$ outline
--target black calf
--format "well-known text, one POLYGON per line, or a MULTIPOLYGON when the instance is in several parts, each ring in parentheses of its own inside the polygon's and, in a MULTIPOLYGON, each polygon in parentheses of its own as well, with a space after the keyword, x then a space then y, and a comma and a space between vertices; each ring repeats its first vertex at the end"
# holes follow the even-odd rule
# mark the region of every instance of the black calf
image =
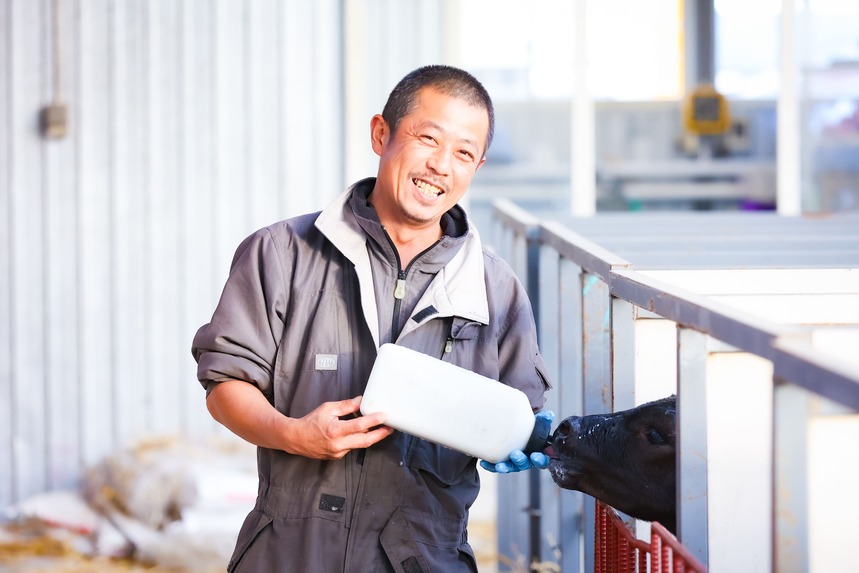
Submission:
POLYGON ((551 458, 549 469, 554 480, 560 487, 584 492, 633 517, 649 521, 658 521, 669 530, 675 532, 676 512, 675 434, 676 406, 675 395, 624 411, 604 415, 574 416, 565 418, 553 434, 550 447, 545 451, 551 458))

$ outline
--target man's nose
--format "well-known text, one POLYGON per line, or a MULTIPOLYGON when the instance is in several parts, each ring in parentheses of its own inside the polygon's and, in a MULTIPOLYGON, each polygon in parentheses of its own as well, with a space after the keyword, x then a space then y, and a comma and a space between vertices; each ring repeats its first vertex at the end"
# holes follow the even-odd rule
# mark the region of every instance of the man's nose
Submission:
POLYGON ((439 175, 448 175, 449 173, 451 162, 451 151, 444 146, 439 146, 431 155, 427 163, 429 168, 439 175))

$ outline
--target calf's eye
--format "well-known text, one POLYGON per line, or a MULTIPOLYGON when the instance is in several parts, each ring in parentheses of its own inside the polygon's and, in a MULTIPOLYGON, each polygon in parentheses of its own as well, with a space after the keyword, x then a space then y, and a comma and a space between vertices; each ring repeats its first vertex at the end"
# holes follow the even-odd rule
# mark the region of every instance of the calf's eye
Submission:
POLYGON ((646 433, 646 437, 649 443, 655 445, 660 445, 666 443, 665 437, 655 428, 650 428, 646 433))

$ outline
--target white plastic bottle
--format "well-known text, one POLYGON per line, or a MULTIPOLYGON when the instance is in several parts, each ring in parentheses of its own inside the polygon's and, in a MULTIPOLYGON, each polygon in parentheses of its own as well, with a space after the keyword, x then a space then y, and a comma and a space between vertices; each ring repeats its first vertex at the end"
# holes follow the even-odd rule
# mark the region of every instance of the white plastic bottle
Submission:
POLYGON ((511 451, 518 449, 526 452, 541 451, 546 447, 551 422, 542 418, 536 419, 526 395, 519 390, 473 372, 408 348, 392 344, 383 344, 380 348, 366 388, 360 408, 363 415, 384 411, 387 416, 386 425, 493 463, 507 460, 511 451))

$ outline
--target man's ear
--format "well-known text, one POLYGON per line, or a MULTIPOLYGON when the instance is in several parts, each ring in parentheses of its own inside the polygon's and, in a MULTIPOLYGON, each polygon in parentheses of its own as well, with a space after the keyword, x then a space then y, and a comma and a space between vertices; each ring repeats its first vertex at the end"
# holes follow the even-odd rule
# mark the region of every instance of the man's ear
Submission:
POLYGON ((388 124, 380 114, 376 114, 371 119, 370 125, 371 145, 373 150, 377 155, 381 156, 384 148, 389 138, 390 134, 388 124))

